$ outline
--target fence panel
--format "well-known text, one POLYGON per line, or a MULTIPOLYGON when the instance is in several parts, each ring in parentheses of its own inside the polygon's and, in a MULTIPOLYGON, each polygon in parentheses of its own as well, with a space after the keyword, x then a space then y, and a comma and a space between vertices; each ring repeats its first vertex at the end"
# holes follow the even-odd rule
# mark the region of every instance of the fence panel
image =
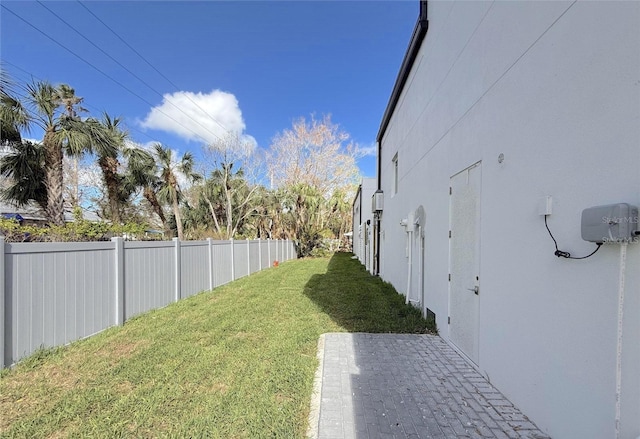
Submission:
POLYGON ((261 267, 260 268, 261 261, 260 246, 260 242, 256 240, 251 241, 247 241, 249 246, 249 273, 252 274, 256 272, 260 271, 261 267))
POLYGON ((296 255, 286 250, 293 244, 288 241, 200 241, 124 242, 120 237, 111 242, 83 243, 7 243, 0 237, 1 264, 4 281, 0 286, 0 367, 11 365, 40 348, 58 346, 92 335, 117 324, 121 324, 135 315, 166 306, 174 301, 221 285, 271 266, 275 260, 282 262, 296 255))
POLYGON ((114 252, 112 243, 50 244, 26 243, 5 244, 5 303, 6 307, 4 365, 12 364, 41 347, 51 347, 66 344, 74 340, 92 335, 115 324, 114 267, 114 252))
POLYGON ((270 267, 272 262, 270 261, 269 254, 270 253, 269 249, 270 241, 262 241, 260 245, 261 258, 260 259, 261 265, 261 269, 269 268, 270 267))
POLYGON ((234 264, 235 280, 245 276, 249 275, 248 258, 248 250, 247 241, 238 240, 233 242, 233 257, 234 264))
POLYGON ((231 255, 232 255, 230 243, 229 241, 212 241, 213 265, 213 284, 214 288, 232 281, 233 279, 233 271, 231 265, 231 255))
POLYGON ((124 246, 125 282, 125 320, 153 309, 164 307, 175 300, 175 243, 162 241, 160 242, 125 242, 124 246))
POLYGON ((209 290, 209 249, 207 241, 184 241, 180 243, 181 253, 181 297, 185 298, 203 291, 209 290))

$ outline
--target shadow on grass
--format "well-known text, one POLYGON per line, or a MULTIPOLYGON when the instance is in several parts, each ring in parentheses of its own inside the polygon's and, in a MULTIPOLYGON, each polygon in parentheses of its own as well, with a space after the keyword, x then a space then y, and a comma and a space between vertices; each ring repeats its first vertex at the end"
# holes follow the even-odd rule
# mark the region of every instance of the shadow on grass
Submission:
POLYGON ((349 332, 392 333, 436 333, 435 324, 424 319, 419 309, 405 303, 404 296, 398 294, 392 286, 367 272, 363 265, 349 253, 337 253, 330 259, 326 273, 314 275, 305 285, 304 294, 317 304, 321 310, 330 316, 332 320, 349 332))

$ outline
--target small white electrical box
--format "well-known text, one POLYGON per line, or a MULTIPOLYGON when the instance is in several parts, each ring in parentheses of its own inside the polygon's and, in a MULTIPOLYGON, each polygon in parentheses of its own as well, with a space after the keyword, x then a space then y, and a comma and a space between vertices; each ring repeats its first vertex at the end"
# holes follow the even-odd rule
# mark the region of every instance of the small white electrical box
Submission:
POLYGON ((541 198, 540 197, 538 204, 538 214, 542 216, 551 215, 552 211, 552 197, 550 196, 546 196, 541 198))
POLYGON ((598 243, 611 243, 634 242, 640 239, 640 233, 638 211, 638 207, 630 205, 626 203, 620 203, 616 204, 606 205, 588 208, 583 210, 581 221, 581 235, 583 240, 598 243))
POLYGON ((408 215, 407 219, 406 228, 405 232, 413 232, 415 229, 415 217, 413 212, 410 212, 408 215))
POLYGON ((372 213, 381 212, 383 209, 383 191, 381 190, 377 190, 372 196, 372 213))

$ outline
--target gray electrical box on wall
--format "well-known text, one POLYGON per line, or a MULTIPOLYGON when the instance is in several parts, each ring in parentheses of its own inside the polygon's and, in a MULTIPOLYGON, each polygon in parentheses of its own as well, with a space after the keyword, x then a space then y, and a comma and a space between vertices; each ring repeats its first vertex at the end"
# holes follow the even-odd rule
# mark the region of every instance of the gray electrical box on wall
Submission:
POLYGON ((598 206, 584 209, 582 213, 581 226, 582 240, 598 243, 611 243, 634 242, 640 239, 640 234, 638 212, 638 208, 625 203, 619 203, 610 205, 598 206))

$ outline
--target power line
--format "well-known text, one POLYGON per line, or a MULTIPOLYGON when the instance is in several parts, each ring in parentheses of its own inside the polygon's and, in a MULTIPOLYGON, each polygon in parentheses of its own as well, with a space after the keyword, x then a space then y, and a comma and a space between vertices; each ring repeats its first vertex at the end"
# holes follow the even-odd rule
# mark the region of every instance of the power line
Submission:
MULTIPOLYGON (((18 65, 7 60, 3 58, 2 63, 7 64, 21 71, 25 74, 30 76, 30 79, 35 79, 39 81, 46 81, 42 78, 40 78, 36 75, 19 66, 18 65)), ((143 135, 150 140, 155 142, 158 141, 148 134, 133 127, 127 126, 127 130, 131 130, 143 135)), ((99 113, 105 113, 105 111, 100 109, 93 105, 83 102, 83 104, 99 113)), ((26 91, 26 87, 22 86, 18 86, 24 91, 26 91)))
MULTIPOLYGON (((154 109, 154 105, 123 84, 118 81, 108 74, 104 72, 94 65, 73 51, 44 32, 34 25, 30 23, 18 14, 7 8, 4 4, 0 3, 0 7, 4 9, 35 30, 79 59, 124 89, 154 109)), ((184 125, 171 116, 159 109, 156 110, 184 128, 190 131, 198 137, 203 140, 205 144, 209 142, 207 140, 192 129, 184 125)))
MULTIPOLYGON (((141 59, 163 78, 177 90, 181 88, 159 70, 140 53, 93 12, 82 2, 79 0, 75 1, 86 10, 98 21, 104 26, 115 36, 141 59)), ((185 96, 207 116, 227 132, 230 132, 226 127, 187 95, 185 96)))
MULTIPOLYGON (((79 31, 72 25, 48 7, 41 1, 37 0, 37 3, 48 11, 75 32, 81 37, 118 65, 137 79, 160 97, 164 98, 164 96, 158 91, 116 59, 92 41, 79 31)), ((192 119, 196 123, 218 139, 222 139, 217 134, 213 132, 196 120, 192 119)), ((168 99, 166 101, 189 118, 187 113, 168 99)))

